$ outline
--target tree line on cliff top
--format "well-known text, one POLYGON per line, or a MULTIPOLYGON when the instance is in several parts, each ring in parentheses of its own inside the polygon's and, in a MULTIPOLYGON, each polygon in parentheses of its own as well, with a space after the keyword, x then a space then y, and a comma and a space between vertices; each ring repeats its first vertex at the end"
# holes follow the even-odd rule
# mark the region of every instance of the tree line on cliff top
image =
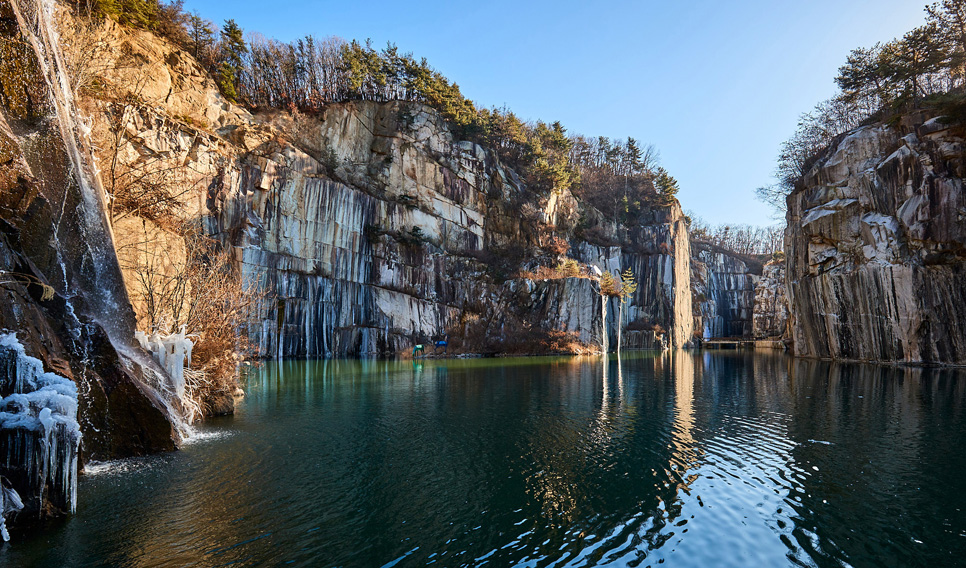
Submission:
POLYGON ((853 49, 840 69, 835 81, 839 89, 835 96, 802 115, 793 136, 780 146, 775 184, 758 189, 759 197, 779 210, 784 211, 786 197, 814 163, 817 156, 829 146, 838 135, 868 123, 894 119, 908 112, 923 109, 933 109, 953 120, 966 120, 966 0, 942 0, 925 7, 926 23, 898 38, 866 48, 853 49))
POLYGON ((461 93, 459 86, 431 67, 425 58, 418 59, 390 44, 380 51, 368 43, 310 36, 287 43, 244 32, 232 19, 219 28, 196 13, 185 13, 180 0, 165 4, 156 0, 73 0, 78 7, 95 17, 110 17, 124 25, 152 31, 182 46, 210 71, 227 99, 252 108, 271 108, 310 113, 320 112, 326 103, 360 100, 385 102, 398 100, 417 102, 433 107, 449 122, 458 138, 472 140, 495 151, 503 163, 517 171, 529 189, 539 192, 570 190, 617 222, 629 222, 651 208, 672 203, 679 187, 677 181, 658 164, 658 151, 631 138, 626 140, 570 135, 560 122, 524 121, 506 108, 479 108, 461 93))

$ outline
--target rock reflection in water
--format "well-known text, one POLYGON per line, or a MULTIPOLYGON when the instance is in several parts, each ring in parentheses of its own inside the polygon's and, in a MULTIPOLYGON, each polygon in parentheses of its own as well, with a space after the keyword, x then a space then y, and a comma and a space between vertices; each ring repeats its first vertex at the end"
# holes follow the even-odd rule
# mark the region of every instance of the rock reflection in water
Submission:
POLYGON ((820 565, 948 565, 965 552, 964 533, 964 373, 794 361, 776 353, 676 353, 601 358, 399 362, 335 361, 270 363, 248 373, 248 394, 236 417, 209 427, 229 433, 118 473, 93 475, 81 482, 82 508, 74 518, 42 541, 21 538, 0 553, 4 565, 45 564, 183 565, 266 564, 373 566, 399 561, 399 565, 655 565, 662 561, 677 566, 820 565))

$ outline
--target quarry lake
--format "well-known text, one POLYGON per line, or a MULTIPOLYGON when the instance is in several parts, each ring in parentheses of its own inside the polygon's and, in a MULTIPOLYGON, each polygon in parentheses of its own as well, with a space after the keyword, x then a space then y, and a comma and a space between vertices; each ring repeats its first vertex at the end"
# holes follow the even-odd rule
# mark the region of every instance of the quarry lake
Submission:
POLYGON ((646 565, 697 566, 947 566, 963 562, 966 543, 966 372, 837 364, 796 360, 771 352, 679 352, 664 354, 633 352, 622 357, 556 358, 415 361, 330 361, 269 363, 247 372, 245 398, 234 417, 208 422, 181 452, 94 466, 80 480, 78 513, 31 538, 19 533, 0 552, 3 566, 539 566, 646 565))

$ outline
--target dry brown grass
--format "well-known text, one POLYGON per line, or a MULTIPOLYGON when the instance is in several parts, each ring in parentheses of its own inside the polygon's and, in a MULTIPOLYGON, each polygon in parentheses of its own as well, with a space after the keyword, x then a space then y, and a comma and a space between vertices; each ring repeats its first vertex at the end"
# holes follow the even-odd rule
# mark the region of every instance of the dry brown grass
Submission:
POLYGON ((566 259, 555 267, 540 266, 535 271, 522 271, 519 276, 522 278, 533 280, 549 280, 569 278, 584 278, 591 279, 592 277, 586 268, 575 260, 571 259, 566 259))
POLYGON ((188 330, 196 331, 199 336, 193 351, 194 367, 205 372, 211 383, 199 390, 199 401, 206 402, 219 393, 233 393, 238 386, 238 363, 252 358, 254 347, 246 334, 239 331, 249 323, 262 295, 254 282, 244 280, 232 261, 231 252, 197 230, 186 239, 195 243, 190 249, 184 278, 188 280, 191 293, 183 320, 188 330))

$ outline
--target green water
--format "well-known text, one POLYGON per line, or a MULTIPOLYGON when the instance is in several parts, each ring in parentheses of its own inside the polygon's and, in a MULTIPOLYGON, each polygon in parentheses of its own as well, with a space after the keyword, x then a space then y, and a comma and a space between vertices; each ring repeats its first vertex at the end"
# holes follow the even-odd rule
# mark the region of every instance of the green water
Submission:
POLYGON ((603 362, 602 358, 394 362, 331 361, 270 363, 247 374, 245 399, 235 417, 208 423, 195 441, 177 453, 97 466, 80 481, 78 514, 38 536, 18 535, 0 550, 2 566, 652 566, 949 566, 966 563, 966 373, 794 361, 776 353, 678 353, 669 355, 635 353, 603 362))

